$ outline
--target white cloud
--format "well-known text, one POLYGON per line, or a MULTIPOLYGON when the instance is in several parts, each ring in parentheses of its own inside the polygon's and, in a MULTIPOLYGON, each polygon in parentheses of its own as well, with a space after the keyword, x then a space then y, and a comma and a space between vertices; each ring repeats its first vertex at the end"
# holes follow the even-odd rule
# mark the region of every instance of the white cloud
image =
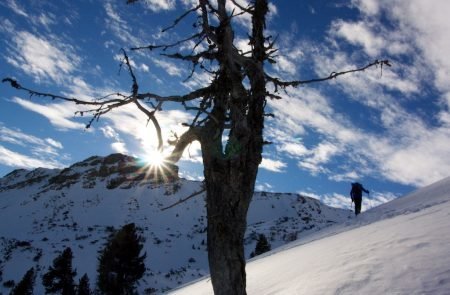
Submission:
POLYGON ((25 147, 30 147, 37 146, 43 150, 49 153, 53 154, 57 152, 55 149, 63 149, 62 143, 51 138, 42 139, 32 135, 27 134, 17 129, 11 129, 4 126, 0 123, 0 141, 6 142, 8 143, 25 147))
POLYGON ((450 62, 448 58, 448 53, 450 49, 450 40, 447 35, 450 30, 450 20, 448 16, 450 9, 450 2, 445 0, 434 0, 432 5, 424 1, 416 0, 406 1, 399 1, 397 0, 392 3, 383 3, 386 10, 392 12, 392 16, 395 20, 400 22, 403 33, 407 35, 422 51, 422 55, 433 69, 435 73, 435 83, 442 91, 446 91, 450 90, 450 62))
POLYGON ((234 42, 235 45, 237 49, 241 50, 243 52, 248 52, 252 49, 249 43, 249 40, 247 39, 240 38, 236 38, 234 42))
POLYGON ((255 191, 264 192, 273 192, 273 186, 270 184, 265 182, 263 183, 257 182, 255 185, 255 191))
POLYGON ((385 39, 384 39, 373 34, 373 33, 366 23, 360 22, 351 23, 340 20, 335 22, 332 30, 339 36, 344 38, 352 44, 362 46, 366 52, 369 56, 376 57, 380 54, 381 50, 387 46, 385 39))
POLYGON ((52 13, 48 12, 49 13, 40 13, 39 15, 35 16, 33 16, 30 18, 32 22, 33 23, 37 25, 41 25, 47 29, 48 30, 50 30, 50 26, 53 25, 57 24, 57 20, 56 16, 52 13))
POLYGON ((209 85, 212 80, 212 75, 206 72, 195 72, 191 78, 182 84, 190 90, 198 89, 202 87, 207 87, 205 86, 209 85))
POLYGON ((11 150, 0 144, 0 163, 11 167, 32 168, 42 167, 53 168, 62 167, 63 165, 57 159, 65 158, 65 155, 60 155, 60 152, 63 147, 61 143, 51 138, 42 139, 32 135, 25 133, 18 129, 13 129, 3 126, 0 122, 0 141, 11 145, 15 145, 27 150, 32 156, 22 154, 16 151, 11 150))
POLYGON ((115 142, 111 144, 111 148, 116 152, 118 153, 127 154, 128 152, 128 151, 124 142, 115 142))
POLYGON ((333 175, 329 178, 332 180, 339 182, 349 182, 354 181, 360 178, 360 176, 357 171, 350 171, 340 174, 333 175))
POLYGON ((74 54, 73 48, 63 43, 62 41, 54 38, 48 38, 24 31, 18 31, 13 38, 14 45, 10 47, 9 53, 6 59, 10 64, 23 71, 27 74, 33 77, 35 81, 40 82, 41 80, 50 79, 58 83, 62 83, 68 75, 72 73, 80 62, 80 58, 74 54))
POLYGON ((127 21, 122 18, 117 11, 113 1, 105 1, 104 7, 107 17, 105 20, 106 25, 112 32, 122 43, 131 45, 132 46, 137 46, 142 44, 142 40, 137 37, 133 34, 132 29, 127 22, 127 21))
POLYGON ((378 0, 353 0, 352 3, 354 6, 359 7, 362 11, 368 15, 375 15, 379 13, 380 9, 380 5, 378 0))
POLYGON ((156 66, 161 68, 167 72, 170 76, 178 76, 178 77, 182 76, 183 72, 182 68, 178 65, 174 63, 164 60, 156 58, 153 58, 152 61, 156 66))
POLYGON ((144 72, 149 72, 149 67, 145 64, 142 63, 139 68, 144 72))
MULTIPOLYGON (((277 149, 298 160, 299 167, 307 170, 313 174, 326 173, 331 180, 341 181, 372 174, 382 175, 386 179, 409 185, 422 186, 431 183, 447 176, 450 169, 450 128, 446 125, 435 127, 431 127, 419 117, 407 111, 391 97, 385 94, 381 95, 373 83, 369 82, 361 85, 360 92, 369 95, 364 97, 368 102, 375 95, 378 103, 368 103, 369 107, 378 109, 380 113, 380 122, 387 130, 383 133, 376 133, 366 130, 362 130, 346 117, 336 113, 327 100, 319 93, 308 88, 292 89, 288 90, 286 94, 282 94, 283 100, 268 101, 276 115, 273 126, 266 132, 270 139, 277 143, 277 149), (306 148, 302 142, 295 139, 300 134, 286 128, 288 125, 303 126, 323 137, 315 147, 306 148), (339 167, 330 165, 336 156, 348 158, 348 165, 339 167), (277 131, 271 130, 276 127, 277 131), (283 133, 288 132, 290 136, 283 133)), ((357 92, 358 87, 351 90, 357 92)))
POLYGON ((312 151, 313 157, 307 160, 311 163, 314 164, 318 164, 327 163, 331 158, 332 157, 339 152, 339 148, 335 145, 331 143, 327 142, 322 142, 312 151))
POLYGON ((176 1, 174 0, 144 0, 145 6, 151 10, 155 12, 161 11, 164 10, 171 10, 175 8, 176 1))
POLYGON ((304 155, 298 163, 299 167, 309 170, 313 175, 320 173, 327 173, 330 171, 326 167, 326 165, 333 157, 341 152, 341 148, 339 148, 335 145, 331 143, 327 142, 320 142, 315 148, 311 149, 308 153, 304 155))
POLYGON ((263 158, 261 163, 259 167, 270 171, 279 173, 285 171, 282 169, 286 168, 287 164, 285 162, 278 160, 274 160, 266 158, 263 158))
POLYGON ((115 131, 113 127, 112 127, 108 125, 106 126, 98 128, 102 131, 102 132, 105 137, 111 139, 115 140, 111 145, 112 150, 119 153, 126 154, 128 153, 125 142, 122 141, 119 134, 115 131))
POLYGON ((64 165, 56 161, 48 159, 41 159, 30 157, 8 149, 0 145, 0 163, 4 164, 4 165, 12 167, 29 168, 45 167, 46 168, 60 168, 64 165))
POLYGON ((277 150, 281 152, 284 152, 294 157, 300 157, 310 153, 310 152, 303 144, 296 142, 283 141, 279 143, 281 144, 277 144, 277 150))
POLYGON ((274 69, 279 72, 291 75, 295 75, 297 71, 297 68, 295 63, 287 58, 286 56, 281 55, 275 58, 276 62, 275 66, 274 64, 274 69))
POLYGON ((63 147, 62 143, 51 138, 46 138, 45 141, 52 146, 59 149, 62 149, 63 147))
POLYGON ((84 129, 86 125, 72 120, 74 117, 75 112, 79 110, 78 106, 72 103, 68 102, 56 103, 44 105, 36 103, 16 97, 12 101, 29 110, 40 114, 45 117, 49 120, 51 124, 58 128, 63 129, 84 129))
POLYGON ((14 130, 1 125, 0 126, 0 141, 6 142, 22 146, 26 146, 28 144, 40 144, 42 140, 38 138, 24 133, 19 130, 14 130))
POLYGON ((19 5, 15 0, 8 0, 6 4, 11 9, 17 14, 26 17, 28 17, 28 15, 24 8, 19 5))
MULTIPOLYGON (((450 144, 450 127, 446 118, 450 118, 449 105, 445 98, 450 89, 450 63, 448 57, 450 46, 448 35, 450 24, 446 11, 450 11, 450 1, 436 1, 431 5, 420 0, 404 1, 386 1, 356 0, 352 3, 362 11, 361 21, 349 23, 344 21, 335 22, 331 33, 335 33, 351 43, 361 45, 369 55, 379 54, 395 60, 395 55, 408 53, 412 60, 407 63, 395 63, 393 68, 384 71, 382 76, 367 72, 362 75, 352 75, 352 77, 340 79, 338 85, 353 98, 380 112, 379 123, 387 130, 382 134, 359 133, 360 148, 352 147, 359 154, 370 162, 378 172, 388 179, 405 184, 420 186, 426 185, 447 176, 450 169, 450 153, 448 148, 450 144), (420 114, 402 105, 402 100, 415 95, 417 100, 422 100, 422 94, 430 85, 434 85, 440 93, 437 98, 430 98, 429 104, 439 105, 441 109, 436 114, 428 114, 438 119, 437 124, 432 124, 422 118, 420 114), (395 90, 403 93, 403 98, 388 94, 385 90, 395 90), (390 21, 379 21, 383 17, 390 21)), ((317 58, 320 63, 354 67, 348 63, 349 56, 334 52, 331 64, 324 55, 317 58)))
POLYGON ((117 139, 119 136, 115 130, 110 126, 104 126, 106 127, 102 127, 98 128, 102 131, 103 135, 107 138, 110 138, 117 139))

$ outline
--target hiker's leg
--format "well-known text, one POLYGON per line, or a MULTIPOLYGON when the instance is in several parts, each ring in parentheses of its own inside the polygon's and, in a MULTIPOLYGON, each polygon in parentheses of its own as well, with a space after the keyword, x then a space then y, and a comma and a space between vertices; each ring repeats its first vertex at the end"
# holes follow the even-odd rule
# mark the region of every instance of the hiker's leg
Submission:
POLYGON ((360 213, 361 209, 362 198, 355 198, 355 215, 358 215, 360 213))

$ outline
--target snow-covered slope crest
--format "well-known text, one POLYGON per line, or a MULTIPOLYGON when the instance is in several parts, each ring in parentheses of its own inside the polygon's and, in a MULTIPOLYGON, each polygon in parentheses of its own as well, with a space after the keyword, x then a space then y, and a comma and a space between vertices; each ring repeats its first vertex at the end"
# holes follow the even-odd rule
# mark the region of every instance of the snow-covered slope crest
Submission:
MULTIPOLYGON (((278 294, 406 294, 450 294, 450 177, 412 193, 368 211, 346 223, 334 226, 279 248, 247 264, 247 293, 251 295, 278 294)), ((173 292, 177 295, 188 294, 213 294, 210 280, 204 279, 173 292)))
MULTIPOLYGON (((134 158, 118 154, 105 157, 92 157, 62 170, 37 169, 32 171, 16 170, 0 179, 0 272, 0 293, 6 294, 10 291, 3 283, 13 280, 17 283, 29 268, 34 267, 38 272, 34 294, 44 294, 40 279, 54 259, 65 247, 71 247, 74 254, 74 267, 77 271, 76 281, 86 272, 93 285, 96 280, 97 256, 110 232, 130 222, 135 223, 146 239, 144 249, 147 254, 146 262, 147 270, 139 286, 139 294, 145 294, 153 289, 162 292, 208 274, 206 246, 206 224, 204 194, 199 195, 170 209, 163 209, 202 189, 202 183, 171 177, 153 177, 155 172, 145 170, 134 158)), ((261 192, 255 194, 249 210, 248 227, 245 239, 247 258, 254 249, 258 234, 264 234, 275 248, 334 224, 348 220, 351 211, 327 207, 317 200, 294 194, 268 193, 261 192)))

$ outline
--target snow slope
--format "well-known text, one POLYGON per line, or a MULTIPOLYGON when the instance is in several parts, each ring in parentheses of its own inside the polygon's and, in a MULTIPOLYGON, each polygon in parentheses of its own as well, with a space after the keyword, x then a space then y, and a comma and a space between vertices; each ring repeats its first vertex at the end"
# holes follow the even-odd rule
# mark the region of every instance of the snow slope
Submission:
MULTIPOLYGON (((147 270, 138 289, 140 294, 150 293, 151 289, 162 292, 201 277, 208 273, 206 246, 206 224, 204 195, 200 195, 170 209, 162 209, 201 189, 202 183, 178 179, 165 183, 145 178, 146 171, 132 157, 116 154, 105 157, 92 157, 62 170, 55 169, 17 170, 0 179, 0 293, 10 293, 3 283, 13 280, 17 283, 29 268, 34 267, 38 270, 34 294, 43 294, 41 278, 53 260, 66 247, 71 247, 74 254, 73 266, 77 271, 76 281, 86 272, 93 285, 96 280, 97 257, 111 231, 133 221, 146 239, 145 245, 147 270)), ((295 194, 267 193, 262 192, 255 194, 249 210, 247 231, 245 241, 247 258, 254 249, 258 234, 265 234, 274 249, 305 235, 347 220, 352 213, 348 210, 338 209, 325 206, 317 200, 295 194)))
MULTIPOLYGON (((247 264, 247 292, 254 295, 273 294, 431 294, 450 294, 450 177, 403 197, 395 200, 363 213, 353 220, 329 228, 279 248, 247 264)), ((189 294, 212 294, 210 279, 206 278, 171 293, 176 295, 189 294)))

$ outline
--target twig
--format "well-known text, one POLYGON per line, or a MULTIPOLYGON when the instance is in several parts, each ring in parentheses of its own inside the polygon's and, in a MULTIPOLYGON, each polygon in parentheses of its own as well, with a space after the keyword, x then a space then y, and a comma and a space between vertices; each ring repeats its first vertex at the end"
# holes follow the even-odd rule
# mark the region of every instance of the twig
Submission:
POLYGON ((161 211, 164 211, 184 202, 206 191, 206 189, 203 189, 199 191, 193 193, 187 197, 183 199, 181 199, 173 204, 169 206, 162 208, 161 211))
POLYGON ((284 88, 289 87, 287 86, 298 87, 296 86, 312 83, 320 82, 337 78, 339 76, 351 73, 363 71, 373 66, 381 65, 381 66, 385 65, 390 67, 391 65, 388 60, 384 60, 380 61, 375 59, 375 61, 363 67, 355 69, 339 72, 332 72, 328 77, 311 79, 309 80, 285 81, 282 81, 277 78, 272 77, 266 74, 266 80, 274 84, 275 88, 275 92, 277 92, 277 86, 284 88))
POLYGON ((200 7, 200 5, 197 5, 197 6, 189 10, 188 10, 181 15, 181 16, 176 19, 172 25, 162 30, 161 32, 165 32, 173 28, 184 18, 189 14, 199 9, 200 7))

